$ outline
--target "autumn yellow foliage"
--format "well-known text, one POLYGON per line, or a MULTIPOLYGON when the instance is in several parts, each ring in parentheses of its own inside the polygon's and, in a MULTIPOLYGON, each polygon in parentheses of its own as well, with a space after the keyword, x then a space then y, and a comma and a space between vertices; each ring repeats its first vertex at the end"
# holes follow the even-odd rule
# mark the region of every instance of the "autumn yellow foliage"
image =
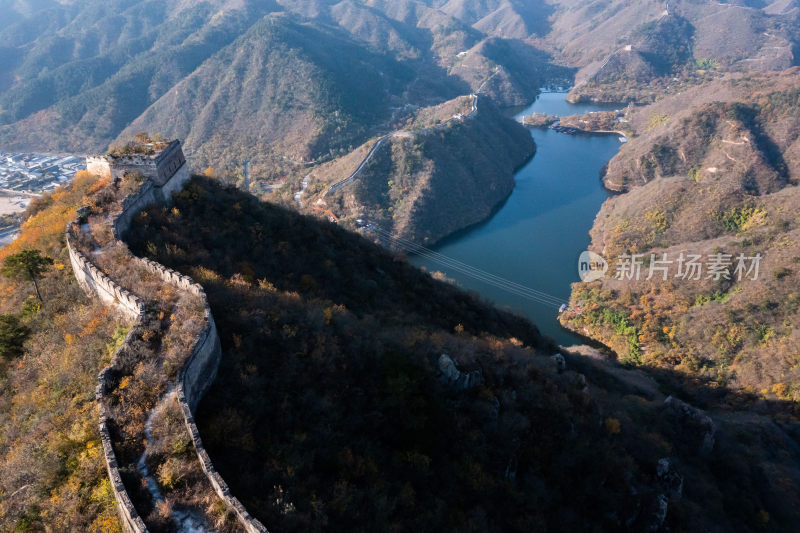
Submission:
POLYGON ((86 202, 86 194, 99 188, 102 180, 80 171, 73 182, 36 201, 29 209, 17 240, 0 250, 0 260, 23 249, 38 249, 55 259, 57 267, 48 272, 40 282, 45 301, 42 305, 30 298, 31 288, 27 283, 3 279, 0 283, 0 313, 16 316, 31 332, 21 357, 0 363, 0 487, 0 531, 84 531, 100 533, 115 533, 121 530, 99 440, 94 392, 97 375, 109 351, 109 340, 118 320, 108 314, 108 310, 84 296, 73 277, 64 241, 65 225, 75 217, 76 208, 86 202))

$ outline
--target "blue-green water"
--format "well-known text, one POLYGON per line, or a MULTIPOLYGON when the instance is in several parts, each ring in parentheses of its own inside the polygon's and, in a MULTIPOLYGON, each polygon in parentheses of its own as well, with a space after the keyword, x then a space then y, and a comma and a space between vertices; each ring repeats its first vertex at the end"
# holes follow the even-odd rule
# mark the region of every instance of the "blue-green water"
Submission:
MULTIPOLYGON (((437 252, 506 279, 553 296, 566 303, 569 297, 571 283, 578 281, 577 262, 580 253, 588 247, 590 229, 597 213, 608 194, 602 187, 600 179, 601 168, 619 151, 620 143, 617 135, 569 135, 546 129, 533 128, 531 133, 537 145, 537 152, 534 158, 516 174, 516 186, 509 198, 490 220, 449 238, 436 248, 437 252)), ((416 256, 411 258, 412 263, 430 270, 443 272, 465 289, 473 290, 499 306, 520 313, 532 320, 543 333, 566 345, 574 344, 580 340, 559 326, 556 308, 503 290, 431 260, 416 256)), ((523 111, 520 115, 536 112, 560 115, 581 113, 601 109, 595 106, 567 104, 562 93, 542 93, 533 105, 523 111)))

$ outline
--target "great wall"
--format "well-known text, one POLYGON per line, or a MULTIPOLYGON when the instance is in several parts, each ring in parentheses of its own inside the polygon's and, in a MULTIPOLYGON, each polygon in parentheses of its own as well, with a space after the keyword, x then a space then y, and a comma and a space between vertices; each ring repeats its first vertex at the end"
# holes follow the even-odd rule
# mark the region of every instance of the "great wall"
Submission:
MULTIPOLYGON (((212 314, 203 288, 191 279, 153 261, 130 255, 133 267, 182 293, 200 298, 203 306, 202 325, 182 366, 178 370, 170 389, 176 398, 189 436, 201 468, 216 495, 235 516, 239 529, 251 533, 267 532, 266 528, 245 509, 216 470, 204 446, 194 419, 194 411, 203 395, 214 381, 221 358, 221 346, 212 314)), ((118 369, 121 354, 133 348, 133 342, 148 313, 148 301, 140 294, 136 294, 138 287, 123 287, 123 283, 115 281, 82 252, 78 243, 82 232, 92 231, 92 226, 85 221, 86 213, 79 213, 79 220, 69 224, 66 230, 66 241, 74 275, 86 293, 118 309, 133 323, 122 344, 116 349, 110 362, 99 374, 95 394, 102 448, 123 529, 130 533, 145 533, 148 529, 124 483, 114 446, 109 409, 110 376, 118 369)), ((151 154, 109 155, 87 159, 87 170, 93 174, 110 177, 112 187, 127 175, 134 173, 145 178, 139 188, 113 205, 98 223, 110 225, 115 245, 124 245, 122 240, 137 215, 147 207, 155 204, 170 205, 172 193, 181 190, 190 177, 179 141, 172 141, 151 154)))

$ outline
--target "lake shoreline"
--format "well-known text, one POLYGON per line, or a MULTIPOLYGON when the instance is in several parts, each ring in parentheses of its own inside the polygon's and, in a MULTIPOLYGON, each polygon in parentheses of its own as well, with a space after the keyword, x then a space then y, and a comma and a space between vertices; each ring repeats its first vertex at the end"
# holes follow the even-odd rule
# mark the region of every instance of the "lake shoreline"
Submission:
MULTIPOLYGON (((500 308, 507 309, 528 319, 544 334, 563 346, 588 344, 586 337, 561 326, 558 320, 558 308, 570 300, 572 283, 577 281, 577 256, 590 245, 589 232, 603 203, 611 194, 602 183, 602 171, 619 149, 620 141, 612 133, 563 134, 548 128, 527 128, 536 144, 536 154, 514 174, 514 186, 508 197, 496 205, 488 217, 438 240, 433 249, 447 261, 455 260, 477 272, 486 273, 482 277, 459 272, 428 254, 407 256, 410 262, 431 272, 440 271, 464 289, 475 292, 500 308)), ((530 107, 517 111, 516 120, 522 115, 539 112, 562 116, 589 112, 597 109, 590 106, 574 106, 564 101, 565 92, 542 92, 530 107)))

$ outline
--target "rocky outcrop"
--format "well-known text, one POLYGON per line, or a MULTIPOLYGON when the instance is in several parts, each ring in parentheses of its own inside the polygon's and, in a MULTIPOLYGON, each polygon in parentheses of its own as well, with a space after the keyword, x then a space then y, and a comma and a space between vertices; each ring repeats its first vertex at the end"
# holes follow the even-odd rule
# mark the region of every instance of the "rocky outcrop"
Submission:
POLYGON ((664 402, 665 405, 669 407, 685 420, 689 423, 698 427, 701 435, 700 441, 699 451, 705 454, 710 453, 714 446, 715 442, 716 425, 712 419, 700 410, 672 396, 668 396, 664 402))
POLYGON ((462 372, 451 357, 446 354, 442 354, 438 361, 439 370, 441 375, 442 382, 459 390, 465 390, 479 386, 484 382, 484 378, 482 374, 478 369, 470 372, 462 372))
POLYGON ((658 460, 657 469, 657 478, 663 489, 673 498, 681 498, 683 489, 683 478, 676 469, 672 461, 668 458, 662 458, 658 460))
POLYGON ((667 515, 669 506, 668 505, 668 500, 664 494, 659 494, 656 498, 656 508, 652 515, 652 519, 646 531, 655 532, 661 530, 667 515))

